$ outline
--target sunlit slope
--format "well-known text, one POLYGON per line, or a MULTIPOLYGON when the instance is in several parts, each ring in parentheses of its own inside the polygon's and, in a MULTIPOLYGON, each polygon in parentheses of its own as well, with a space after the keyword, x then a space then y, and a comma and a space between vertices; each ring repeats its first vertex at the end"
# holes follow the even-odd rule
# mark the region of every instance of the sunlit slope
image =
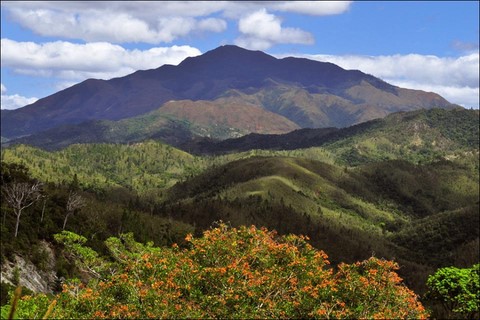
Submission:
POLYGON ((81 185, 92 188, 123 187, 140 192, 144 192, 150 189, 163 189, 188 176, 196 174, 208 164, 205 160, 159 142, 149 141, 130 145, 114 144, 76 144, 60 151, 50 152, 27 146, 21 145, 2 150, 2 160, 9 162, 23 163, 29 168, 32 175, 40 180, 53 182, 70 181, 76 176, 81 185))
POLYGON ((441 159, 455 159, 474 156, 478 158, 479 134, 479 110, 456 109, 452 110, 432 109, 393 114, 354 134, 341 135, 322 145, 326 149, 336 153, 340 162, 353 165, 390 159, 400 159, 418 163, 441 159))
MULTIPOLYGON (((391 161, 348 169, 311 160, 285 157, 256 157, 232 162, 210 170, 176 185, 170 191, 166 212, 176 218, 204 227, 217 220, 228 221, 234 225, 254 223, 285 232, 302 233, 308 234, 314 242, 325 246, 335 253, 334 258, 350 260, 353 256, 359 258, 373 251, 380 255, 390 256, 402 255, 404 259, 409 256, 408 251, 413 250, 409 245, 406 250, 397 248, 406 244, 394 236, 421 221, 425 221, 441 212, 459 210, 472 206, 478 198, 478 175, 472 174, 471 169, 448 161, 425 165, 416 165, 402 161, 391 161)), ((457 234, 457 243, 466 243, 479 235, 472 230, 467 234, 457 234)), ((444 249, 440 248, 431 259, 445 258, 450 254, 444 249)))
POLYGON ((383 119, 377 119, 346 128, 338 129, 331 128, 325 129, 303 129, 280 135, 263 135, 253 134, 235 139, 229 139, 218 142, 201 141, 186 146, 190 152, 206 154, 215 154, 232 153, 254 149, 263 149, 267 150, 323 148, 335 156, 337 163, 349 166, 354 166, 367 163, 395 159, 406 160, 415 163, 425 163, 445 159, 461 161, 466 157, 468 161, 478 158, 479 132, 479 110, 468 110, 460 108, 452 110, 435 109, 396 113, 390 115, 383 119))

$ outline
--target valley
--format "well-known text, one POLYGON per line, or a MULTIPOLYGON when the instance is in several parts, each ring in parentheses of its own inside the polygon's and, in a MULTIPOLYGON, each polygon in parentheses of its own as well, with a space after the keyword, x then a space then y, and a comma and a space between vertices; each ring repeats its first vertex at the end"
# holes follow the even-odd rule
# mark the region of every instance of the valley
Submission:
MULTIPOLYGON (((291 235, 301 236, 316 250, 324 250, 331 264, 328 272, 340 272, 345 263, 357 266, 373 262, 380 266, 388 260, 397 262, 402 280, 437 317, 445 315, 437 303, 427 297, 427 279, 440 268, 451 266, 470 268, 479 261, 479 111, 466 109, 450 103, 437 94, 397 87, 357 70, 345 70, 335 65, 296 58, 278 59, 258 51, 252 51, 233 46, 222 46, 203 55, 185 60, 177 66, 168 65, 105 81, 90 79, 14 111, 2 112, 1 180, 2 184, 2 265, 13 266, 15 260, 53 278, 40 290, 51 295, 66 290, 65 283, 99 286, 98 277, 117 279, 116 268, 123 268, 129 259, 151 263, 137 252, 172 254, 192 249, 191 239, 222 231, 234 234, 246 227, 276 231, 275 241, 287 241, 291 235), (8 187, 36 184, 42 187, 36 199, 19 211, 8 199, 8 187), (81 200, 76 207, 70 204, 75 197, 81 200)), ((36 291, 41 291, 21 275, 22 270, 10 267, 2 271, 2 306, 7 304, 7 292, 19 284, 36 291)), ((185 288, 182 297, 190 294, 185 288)))
MULTIPOLYGON (((76 144, 61 150, 51 152, 24 145, 16 145, 2 150, 2 162, 23 164, 34 178, 60 187, 73 183, 93 200, 92 206, 105 206, 115 212, 126 206, 136 211, 139 220, 146 212, 157 220, 187 226, 180 230, 193 230, 197 235, 217 221, 223 221, 235 226, 254 224, 276 230, 281 234, 295 233, 307 235, 315 246, 328 252, 333 263, 359 261, 373 255, 399 261, 403 267, 400 271, 409 287, 422 292, 426 278, 435 268, 451 264, 469 265, 478 257, 464 248, 478 246, 478 146, 478 131, 478 111, 432 110, 391 115, 384 120, 329 132, 324 143, 309 131, 296 132, 300 146, 306 140, 305 146, 318 142, 322 146, 288 150, 271 150, 267 143, 265 149, 247 150, 216 155, 194 155, 154 140, 128 144, 76 144), (409 128, 423 128, 412 135, 401 135, 409 128), (455 132, 448 126, 454 124, 455 132)), ((87 231, 102 234, 139 230, 112 221, 117 213, 109 217, 102 215, 104 231, 87 231)), ((161 245, 166 239, 155 231, 141 231, 141 237, 161 245)), ((213 144, 236 145, 235 139, 213 144)), ((257 140, 270 141, 268 136, 256 135, 257 140)), ((75 216, 71 222, 73 230, 77 230, 75 216)), ((83 212, 86 222, 94 218, 83 212)), ((295 141, 287 134, 284 141, 295 141)))

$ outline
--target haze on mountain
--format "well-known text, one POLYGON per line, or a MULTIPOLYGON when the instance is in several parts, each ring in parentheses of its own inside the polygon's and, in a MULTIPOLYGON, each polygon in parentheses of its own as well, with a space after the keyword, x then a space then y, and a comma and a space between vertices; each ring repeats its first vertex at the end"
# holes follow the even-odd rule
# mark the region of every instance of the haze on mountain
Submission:
POLYGON ((358 70, 345 70, 333 64, 292 57, 278 59, 259 51, 252 51, 231 45, 225 45, 195 57, 187 58, 177 66, 165 65, 153 70, 138 71, 124 77, 107 80, 90 79, 42 99, 32 104, 16 110, 2 111, 1 124, 2 141, 24 136, 23 143, 41 140, 37 145, 45 144, 45 139, 58 141, 65 137, 64 145, 82 142, 124 142, 137 141, 149 138, 159 138, 169 143, 177 144, 187 142, 195 137, 207 137, 222 139, 239 137, 250 133, 279 134, 302 128, 344 127, 385 116, 392 112, 415 110, 423 108, 452 108, 456 107, 437 94, 422 91, 399 88, 358 70), (75 132, 75 136, 68 140, 68 132, 75 132), (34 135, 50 129, 38 138, 34 135))

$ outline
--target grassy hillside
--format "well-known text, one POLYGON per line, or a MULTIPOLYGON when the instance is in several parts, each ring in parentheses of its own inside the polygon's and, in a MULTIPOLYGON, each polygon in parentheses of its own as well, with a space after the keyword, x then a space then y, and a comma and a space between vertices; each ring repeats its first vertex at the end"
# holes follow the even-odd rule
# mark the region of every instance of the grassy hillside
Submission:
MULTIPOLYGON (((424 165, 416 165, 406 162, 392 161, 347 169, 311 160, 280 157, 256 157, 228 163, 178 184, 171 189, 166 207, 160 211, 177 218, 203 227, 215 220, 222 219, 236 225, 254 223, 286 232, 307 233, 316 244, 324 246, 327 252, 332 252, 333 261, 348 261, 361 258, 373 252, 380 256, 399 257, 417 263, 423 263, 422 257, 428 258, 428 263, 453 263, 450 246, 432 245, 438 250, 421 256, 409 254, 415 247, 402 240, 410 233, 410 228, 416 228, 419 221, 432 233, 438 225, 438 213, 453 216, 453 212, 472 212, 469 208, 478 201, 478 177, 470 169, 451 162, 443 162, 424 165)), ((457 226, 453 235, 455 246, 469 242, 478 237, 477 224, 466 224, 470 226, 467 230, 463 222, 450 219, 457 226)), ((419 238, 412 240, 416 243, 429 242, 428 234, 415 231, 419 238)), ((474 217, 469 216, 470 223, 476 222, 474 217)), ((442 240, 450 241, 445 235, 442 240)))
MULTIPOLYGON (((465 266, 477 260, 479 230, 478 225, 479 170, 478 159, 478 112, 465 110, 431 110, 396 114, 380 120, 333 132, 329 142, 320 147, 291 150, 256 150, 212 156, 196 156, 155 141, 128 144, 77 144, 53 153, 22 145, 2 149, 2 161, 24 163, 34 177, 40 180, 66 184, 77 181, 84 191, 93 190, 124 208, 130 199, 136 209, 167 221, 181 222, 200 233, 215 221, 222 220, 236 226, 253 224, 286 233, 307 234, 315 246, 326 250, 334 263, 362 260, 373 255, 398 260, 403 267, 401 273, 412 287, 422 291, 426 276, 439 266, 454 264, 465 266)), ((123 213, 110 216, 122 219, 123 213)), ((114 225, 119 221, 107 220, 114 225)))
POLYGON ((41 149, 23 145, 17 145, 2 149, 2 161, 14 163, 22 163, 29 168, 32 176, 41 180, 54 182, 71 181, 75 175, 83 187, 98 189, 120 187, 142 194, 154 190, 163 190, 186 178, 197 174, 209 167, 224 164, 231 161, 256 156, 280 156, 305 157, 330 163, 334 162, 333 154, 319 148, 304 150, 279 151, 257 150, 219 156, 208 156, 204 157, 194 156, 175 148, 157 141, 146 141, 141 143, 123 144, 76 144, 59 151, 49 152, 41 149))

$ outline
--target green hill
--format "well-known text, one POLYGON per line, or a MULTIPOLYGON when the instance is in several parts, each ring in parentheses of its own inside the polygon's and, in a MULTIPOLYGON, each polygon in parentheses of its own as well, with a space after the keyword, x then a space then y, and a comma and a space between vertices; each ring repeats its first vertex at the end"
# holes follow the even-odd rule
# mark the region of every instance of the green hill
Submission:
POLYGON ((338 164, 353 166, 366 163, 394 159, 399 159, 419 163, 435 161, 441 159, 447 159, 478 158, 479 132, 479 110, 468 110, 460 108, 454 110, 435 109, 396 113, 389 115, 383 119, 378 119, 341 129, 328 128, 322 129, 303 129, 280 135, 266 135, 252 134, 239 138, 220 141, 198 140, 182 145, 183 150, 200 154, 220 154, 240 152, 253 149, 276 150, 308 149, 321 147, 334 154, 338 164))
MULTIPOLYGON (((236 226, 253 224, 282 232, 309 235, 314 245, 327 251, 334 263, 362 260, 373 255, 398 260, 403 267, 401 271, 408 284, 422 292, 426 276, 439 266, 454 264, 465 266, 478 260, 478 235, 479 164, 478 159, 478 111, 460 110, 433 110, 394 114, 386 118, 331 132, 328 140, 321 140, 321 146, 291 150, 255 150, 212 156, 195 156, 157 141, 147 141, 128 144, 75 144, 54 153, 20 144, 2 149, 2 162, 22 163, 29 168, 32 176, 42 181, 68 184, 76 181, 84 191, 94 191, 99 200, 108 199, 119 205, 113 216, 122 220, 121 208, 134 203, 135 210, 169 221, 194 228, 198 234, 216 221, 222 220, 236 226)), ((119 223, 105 218, 109 225, 119 223)), ((308 135, 312 142, 316 135, 308 135)))
POLYGON ((207 166, 206 160, 189 154, 162 143, 151 141, 147 141, 128 145, 120 144, 81 144, 73 145, 60 151, 50 152, 28 146, 18 145, 2 150, 2 160, 6 162, 24 163, 30 170, 32 176, 44 181, 60 182, 64 181, 69 182, 76 176, 81 185, 85 188, 102 189, 116 187, 121 187, 139 192, 145 192, 150 189, 165 189, 188 176, 196 174, 203 168, 207 166))
POLYGON ((169 192, 168 200, 158 212, 195 225, 201 229, 218 220, 228 221, 234 225, 253 224, 275 229, 283 233, 307 234, 315 244, 330 252, 333 262, 358 260, 374 253, 379 256, 400 259, 406 263, 422 265, 426 268, 455 262, 451 245, 442 245, 449 243, 458 248, 478 238, 478 211, 472 211, 472 206, 478 206, 478 174, 473 174, 470 168, 447 161, 423 165, 416 165, 402 161, 389 161, 346 170, 340 167, 312 160, 280 157, 256 157, 236 161, 208 170, 204 173, 172 187, 169 192), (432 238, 430 234, 436 232, 440 222, 449 220, 451 233, 442 234, 442 239, 432 238), (417 255, 414 244, 427 244, 425 248, 435 247, 436 251, 425 250, 422 255, 417 255), (456 213, 460 217, 462 212, 469 217, 465 220, 452 219, 456 213), (409 242, 405 240, 411 231, 416 236, 409 242), (418 223, 423 226, 423 232, 418 231, 418 223), (447 220, 438 219, 442 216, 449 216, 447 220))
POLYGON ((392 114, 383 119, 373 123, 360 132, 353 132, 353 134, 342 134, 321 145, 326 149, 336 153, 340 162, 352 165, 356 165, 364 163, 390 159, 400 159, 410 161, 415 163, 424 162, 440 159, 453 159, 467 157, 478 158, 479 134, 479 110, 454 109, 452 110, 432 109, 408 112, 404 112, 392 114))

